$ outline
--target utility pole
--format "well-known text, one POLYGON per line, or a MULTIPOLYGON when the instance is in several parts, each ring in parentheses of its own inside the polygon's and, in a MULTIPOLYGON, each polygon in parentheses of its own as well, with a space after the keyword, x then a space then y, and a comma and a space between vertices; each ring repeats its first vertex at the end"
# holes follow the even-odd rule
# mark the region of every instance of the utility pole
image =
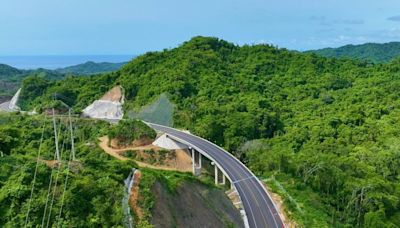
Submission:
POLYGON ((75 153, 74 139, 73 132, 72 124, 71 113, 71 107, 69 110, 69 120, 70 130, 71 142, 71 146, 72 160, 76 160, 75 153))
POLYGON ((59 162, 61 161, 59 150, 57 129, 55 118, 55 112, 54 108, 52 108, 53 120, 53 125, 55 137, 56 154, 56 157, 59 162))

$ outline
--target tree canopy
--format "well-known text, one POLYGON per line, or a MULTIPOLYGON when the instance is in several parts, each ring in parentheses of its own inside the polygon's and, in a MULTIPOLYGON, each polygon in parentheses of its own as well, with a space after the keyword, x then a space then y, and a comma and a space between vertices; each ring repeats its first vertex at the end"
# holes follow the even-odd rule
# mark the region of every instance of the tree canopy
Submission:
MULTIPOLYGON (((261 178, 273 178, 279 188, 284 188, 290 202, 298 202, 292 209, 293 215, 299 223, 307 227, 338 226, 380 227, 384 226, 393 227, 400 225, 400 192, 399 179, 400 167, 399 140, 400 132, 398 127, 400 108, 399 94, 400 78, 399 59, 383 65, 358 60, 325 58, 312 53, 299 53, 264 44, 239 46, 216 38, 196 37, 176 48, 157 52, 150 52, 136 58, 117 72, 82 78, 71 77, 61 81, 47 82, 42 96, 25 96, 23 102, 26 109, 45 105, 55 92, 74 98, 70 102, 77 112, 115 85, 120 84, 125 90, 126 102, 123 107, 126 111, 135 110, 154 101, 162 94, 168 94, 168 98, 175 104, 174 121, 175 126, 187 129, 224 147, 239 157, 261 178), (65 95, 67 91, 75 96, 65 95)), ((24 88, 31 86, 24 82, 24 88)))

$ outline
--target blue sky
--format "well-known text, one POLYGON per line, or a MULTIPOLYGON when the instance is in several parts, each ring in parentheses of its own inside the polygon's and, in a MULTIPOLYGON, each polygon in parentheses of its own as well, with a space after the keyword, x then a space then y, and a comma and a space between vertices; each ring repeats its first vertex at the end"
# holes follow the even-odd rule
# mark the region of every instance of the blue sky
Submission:
POLYGON ((400 41, 400 0, 275 0, 139 0, 2 0, 0 10, 0 55, 77 55, 118 54, 140 54, 145 52, 174 47, 196 35, 215 36, 238 44, 269 43, 290 49, 305 50, 326 47, 335 47, 351 43, 400 41))

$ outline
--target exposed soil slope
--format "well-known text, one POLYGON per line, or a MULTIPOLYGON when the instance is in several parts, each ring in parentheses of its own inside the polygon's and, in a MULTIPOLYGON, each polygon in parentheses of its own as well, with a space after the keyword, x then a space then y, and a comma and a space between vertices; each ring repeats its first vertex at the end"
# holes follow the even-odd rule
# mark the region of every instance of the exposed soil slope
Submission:
POLYGON ((243 227, 243 223, 239 211, 235 208, 222 190, 214 188, 210 188, 201 184, 190 182, 185 182, 177 188, 175 193, 171 193, 159 182, 155 182, 151 190, 155 198, 155 204, 152 211, 152 216, 151 223, 156 227, 162 228, 175 227, 195 228, 200 227, 243 227))
POLYGON ((120 86, 116 86, 114 87, 104 95, 103 96, 100 100, 116 102, 121 102, 122 96, 122 90, 120 86))

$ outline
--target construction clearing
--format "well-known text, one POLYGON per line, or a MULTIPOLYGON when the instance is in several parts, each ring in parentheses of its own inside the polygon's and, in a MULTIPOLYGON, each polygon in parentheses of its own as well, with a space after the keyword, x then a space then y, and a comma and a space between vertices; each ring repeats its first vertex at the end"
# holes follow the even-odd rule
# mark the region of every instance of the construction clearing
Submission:
POLYGON ((121 86, 116 86, 109 91, 100 99, 95 101, 90 105, 83 110, 82 116, 96 119, 100 119, 112 121, 118 121, 122 119, 124 115, 122 106, 124 102, 123 90, 121 86))

